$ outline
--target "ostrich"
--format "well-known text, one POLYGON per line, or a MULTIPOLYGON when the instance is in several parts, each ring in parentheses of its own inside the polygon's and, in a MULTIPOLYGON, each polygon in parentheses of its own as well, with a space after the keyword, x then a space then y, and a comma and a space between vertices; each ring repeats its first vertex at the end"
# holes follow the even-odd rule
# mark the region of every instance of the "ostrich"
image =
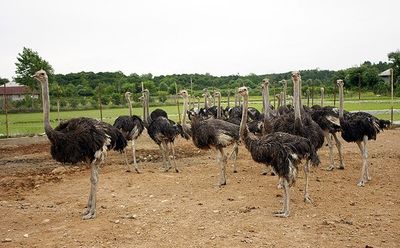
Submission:
MULTIPOLYGON (((274 212, 274 215, 278 217, 288 217, 290 212, 289 204, 290 202, 290 197, 289 188, 295 181, 299 164, 303 159, 307 160, 307 165, 310 159, 315 166, 319 163, 318 157, 310 141, 306 138, 299 136, 281 132, 275 132, 259 137, 250 134, 246 126, 247 113, 246 109, 248 104, 248 92, 246 87, 239 87, 239 93, 243 98, 243 110, 242 119, 240 125, 240 138, 244 143, 246 148, 250 153, 254 161, 272 166, 273 170, 279 177, 282 182, 284 190, 284 197, 283 210, 281 211, 274 212)), ((309 200, 307 184, 306 184, 304 198, 309 200)), ((300 110, 298 107, 297 109, 298 113, 300 110)), ((308 171, 304 172, 308 175, 308 171)))
MULTIPOLYGON (((125 96, 125 97, 128 103, 129 109, 129 116, 119 116, 115 121, 113 125, 115 127, 121 131, 127 141, 131 140, 132 146, 132 154, 134 163, 134 167, 136 172, 139 173, 138 167, 136 159, 136 150, 135 143, 136 139, 140 136, 143 131, 144 127, 142 120, 138 116, 134 115, 132 115, 131 97, 131 93, 126 91, 125 96)), ((130 170, 128 167, 128 172, 130 172, 130 170)))
MULTIPOLYGON (((239 126, 237 125, 220 119, 210 118, 205 119, 198 113, 194 111, 190 111, 191 126, 191 130, 192 138, 194 144, 197 148, 204 149, 209 149, 213 146, 217 152, 217 159, 220 166, 220 178, 218 182, 219 186, 226 185, 226 170, 227 156, 224 152, 224 148, 234 143, 234 149, 232 152, 231 156, 234 155, 234 172, 236 172, 236 155, 238 150, 239 132, 239 126)), ((182 91, 181 95, 184 99, 186 103, 188 95, 186 91, 182 91)))
POLYGON ((329 148, 329 158, 330 164, 326 170, 334 170, 335 166, 333 155, 333 150, 332 137, 334 138, 336 146, 338 150, 340 162, 339 169, 344 169, 344 163, 342 150, 342 146, 340 141, 338 138, 336 133, 342 131, 339 122, 339 117, 338 113, 334 107, 327 106, 323 107, 317 105, 313 105, 308 111, 312 118, 320 127, 322 129, 329 148))
MULTIPOLYGON (((293 103, 294 111, 285 115, 281 115, 273 119, 271 123, 266 122, 264 126, 266 133, 275 132, 283 132, 301 136, 309 139, 314 150, 316 151, 321 148, 324 142, 324 134, 322 130, 317 123, 313 121, 310 115, 301 110, 301 106, 300 102, 301 92, 300 76, 299 72, 296 71, 292 73, 293 89, 293 103)), ((306 177, 306 188, 308 188, 308 182, 309 160, 304 165, 304 170, 306 177)), ((311 202, 311 198, 305 195, 305 202, 311 202)))
POLYGON ((164 110, 160 109, 154 110, 148 117, 149 109, 148 103, 149 99, 148 91, 145 90, 143 99, 144 103, 145 125, 148 131, 150 137, 159 147, 162 154, 163 159, 164 171, 167 172, 172 167, 169 154, 169 146, 172 151, 173 165, 175 172, 179 172, 176 164, 175 157, 175 151, 173 143, 176 137, 180 134, 184 137, 188 139, 187 134, 183 133, 182 126, 168 119, 168 115, 164 110))
POLYGON ((356 142, 360 150, 362 159, 362 163, 361 176, 357 184, 359 186, 363 186, 372 179, 369 173, 368 162, 367 160, 368 158, 367 141, 372 139, 375 140, 378 133, 382 130, 390 125, 390 122, 386 120, 381 120, 367 113, 363 112, 350 113, 344 114, 343 105, 344 98, 343 91, 343 80, 336 80, 339 87, 339 118, 341 129, 341 134, 343 139, 347 142, 356 142))
POLYGON ((85 117, 71 119, 62 123, 54 129, 51 127, 49 114, 50 110, 48 78, 45 70, 40 70, 35 73, 33 77, 41 83, 43 106, 44 126, 45 132, 51 144, 51 155, 57 162, 75 164, 79 162, 91 162, 91 187, 87 205, 82 217, 84 220, 96 218, 96 194, 98 182, 98 166, 104 161, 107 151, 111 149, 123 152, 128 143, 119 130, 109 124, 85 117))

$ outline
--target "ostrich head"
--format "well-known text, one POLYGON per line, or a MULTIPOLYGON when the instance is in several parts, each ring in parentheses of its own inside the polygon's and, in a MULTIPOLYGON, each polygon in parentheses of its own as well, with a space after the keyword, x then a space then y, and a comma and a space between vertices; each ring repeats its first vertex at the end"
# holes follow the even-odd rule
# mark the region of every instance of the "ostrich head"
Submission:
POLYGON ((338 81, 337 79, 337 84, 339 87, 343 87, 344 83, 344 81, 340 79, 338 81))
POLYGON ((320 89, 321 93, 324 93, 324 87, 321 87, 320 89))
POLYGON ((292 74, 292 80, 298 82, 301 80, 300 72, 298 71, 293 71, 292 74))
POLYGON ((48 77, 45 70, 42 69, 38 71, 33 75, 33 79, 34 78, 40 82, 42 84, 44 84, 48 79, 48 77))
POLYGON ((248 95, 248 91, 247 87, 243 86, 244 87, 239 87, 238 89, 238 93, 242 96, 247 96, 248 95))
POLYGON ((221 97, 221 93, 219 91, 215 91, 213 94, 213 96, 217 98, 221 97))
POLYGON ((126 92, 125 94, 125 98, 128 102, 129 101, 132 94, 131 92, 126 92))
POLYGON ((262 87, 267 87, 265 86, 269 85, 269 80, 270 79, 266 78, 262 80, 262 87))
POLYGON ((189 96, 188 92, 186 90, 182 90, 177 94, 180 96, 184 98, 188 98, 189 96))

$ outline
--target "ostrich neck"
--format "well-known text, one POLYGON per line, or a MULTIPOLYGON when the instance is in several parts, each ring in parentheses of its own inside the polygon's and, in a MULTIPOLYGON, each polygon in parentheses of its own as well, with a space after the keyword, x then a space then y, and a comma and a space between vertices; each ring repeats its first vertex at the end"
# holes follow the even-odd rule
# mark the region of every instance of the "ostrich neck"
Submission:
POLYGON ((324 103, 324 93, 325 92, 321 91, 321 107, 323 107, 324 103))
POLYGON ((301 119, 301 115, 299 98, 300 89, 299 81, 294 80, 293 83, 293 99, 294 111, 296 121, 301 119))
POLYGON ((268 84, 264 84, 263 91, 264 110, 264 119, 268 118, 270 117, 270 113, 269 98, 269 88, 268 84))
POLYGON ((341 84, 339 87, 339 118, 343 118, 344 98, 343 91, 343 87, 341 84))
POLYGON ((49 91, 48 82, 46 78, 46 82, 43 84, 42 85, 42 94, 43 108, 44 126, 45 131, 47 135, 51 132, 54 131, 51 126, 50 123, 50 119, 49 115, 50 111, 49 96, 49 91))
POLYGON ((132 104, 130 98, 129 97, 127 98, 129 110, 129 115, 132 116, 132 104))
POLYGON ((241 139, 244 139, 245 134, 247 134, 247 132, 245 132, 247 120, 248 114, 248 110, 247 112, 248 106, 248 96, 247 94, 243 96, 242 116, 242 118, 240 123, 240 127, 239 132, 240 130, 240 135, 241 139))
POLYGON ((184 97, 183 100, 183 111, 182 115, 183 113, 182 117, 183 115, 182 120, 182 125, 185 125, 186 123, 186 115, 188 102, 188 98, 186 97, 184 97))

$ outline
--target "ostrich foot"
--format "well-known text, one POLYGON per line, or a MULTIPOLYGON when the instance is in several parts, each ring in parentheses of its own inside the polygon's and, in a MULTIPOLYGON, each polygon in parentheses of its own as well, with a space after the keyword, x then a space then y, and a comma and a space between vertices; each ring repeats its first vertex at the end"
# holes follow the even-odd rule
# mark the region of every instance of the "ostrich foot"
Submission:
POLYGON ((222 180, 224 181, 220 181, 218 184, 219 187, 225 186, 226 184, 226 180, 222 180))
POLYGON ((372 177, 369 175, 367 175, 367 180, 370 181, 372 180, 372 177))
POLYGON ((365 179, 361 179, 360 181, 359 179, 359 183, 358 181, 357 186, 362 187, 364 187, 366 182, 366 180, 365 179))
POLYGON ((233 171, 233 173, 237 173, 238 172, 235 168, 233 171))
POLYGON ((177 167, 176 169, 175 167, 175 172, 178 173, 180 172, 177 167))
POLYGON ((345 165, 342 163, 341 163, 338 168, 338 169, 343 170, 345 169, 345 165))
POLYGON ((96 216, 96 211, 94 210, 89 210, 91 209, 85 211, 85 212, 87 211, 87 213, 82 216, 82 219, 85 220, 94 219, 96 216))
POLYGON ((139 174, 141 173, 136 167, 135 170, 138 175, 139 174))
POLYGON ((289 212, 288 211, 284 211, 283 210, 279 211, 273 212, 273 215, 276 217, 287 218, 289 216, 289 212))
POLYGON ((304 202, 307 203, 312 203, 313 202, 310 196, 308 194, 304 196, 304 202))
POLYGON ((82 218, 83 220, 94 219, 96 216, 96 210, 91 208, 90 206, 87 206, 83 212, 82 214, 82 218))
POLYGON ((277 185, 277 189, 283 189, 283 185, 282 181, 279 181, 277 185))

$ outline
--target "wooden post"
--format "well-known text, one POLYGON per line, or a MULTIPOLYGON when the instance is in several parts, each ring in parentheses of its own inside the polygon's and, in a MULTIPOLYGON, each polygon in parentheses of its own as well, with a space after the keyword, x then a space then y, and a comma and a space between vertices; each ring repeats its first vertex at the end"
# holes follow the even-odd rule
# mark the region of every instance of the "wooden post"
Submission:
POLYGON ((230 95, 231 91, 229 89, 228 91, 227 94, 228 92, 227 101, 227 106, 229 109, 230 105, 230 95))
POLYGON ((9 131, 8 114, 8 109, 7 98, 8 98, 6 94, 6 81, 4 84, 4 90, 3 94, 4 106, 5 115, 6 121, 5 119, 6 125, 6 138, 10 137, 9 136, 9 131))
POLYGON ((394 115, 393 117, 394 112, 394 108, 393 104, 394 100, 394 86, 393 88, 394 80, 394 71, 392 67, 390 70, 391 92, 391 122, 392 126, 393 124, 394 115))
POLYGON ((306 92, 307 96, 307 105, 309 108, 310 104, 310 90, 308 87, 306 92))
POLYGON ((58 124, 60 124, 60 100, 61 99, 57 98, 57 116, 58 124))
POLYGON ((335 108, 336 105, 336 86, 337 88, 336 83, 334 83, 333 95, 333 99, 334 103, 333 104, 335 108))

